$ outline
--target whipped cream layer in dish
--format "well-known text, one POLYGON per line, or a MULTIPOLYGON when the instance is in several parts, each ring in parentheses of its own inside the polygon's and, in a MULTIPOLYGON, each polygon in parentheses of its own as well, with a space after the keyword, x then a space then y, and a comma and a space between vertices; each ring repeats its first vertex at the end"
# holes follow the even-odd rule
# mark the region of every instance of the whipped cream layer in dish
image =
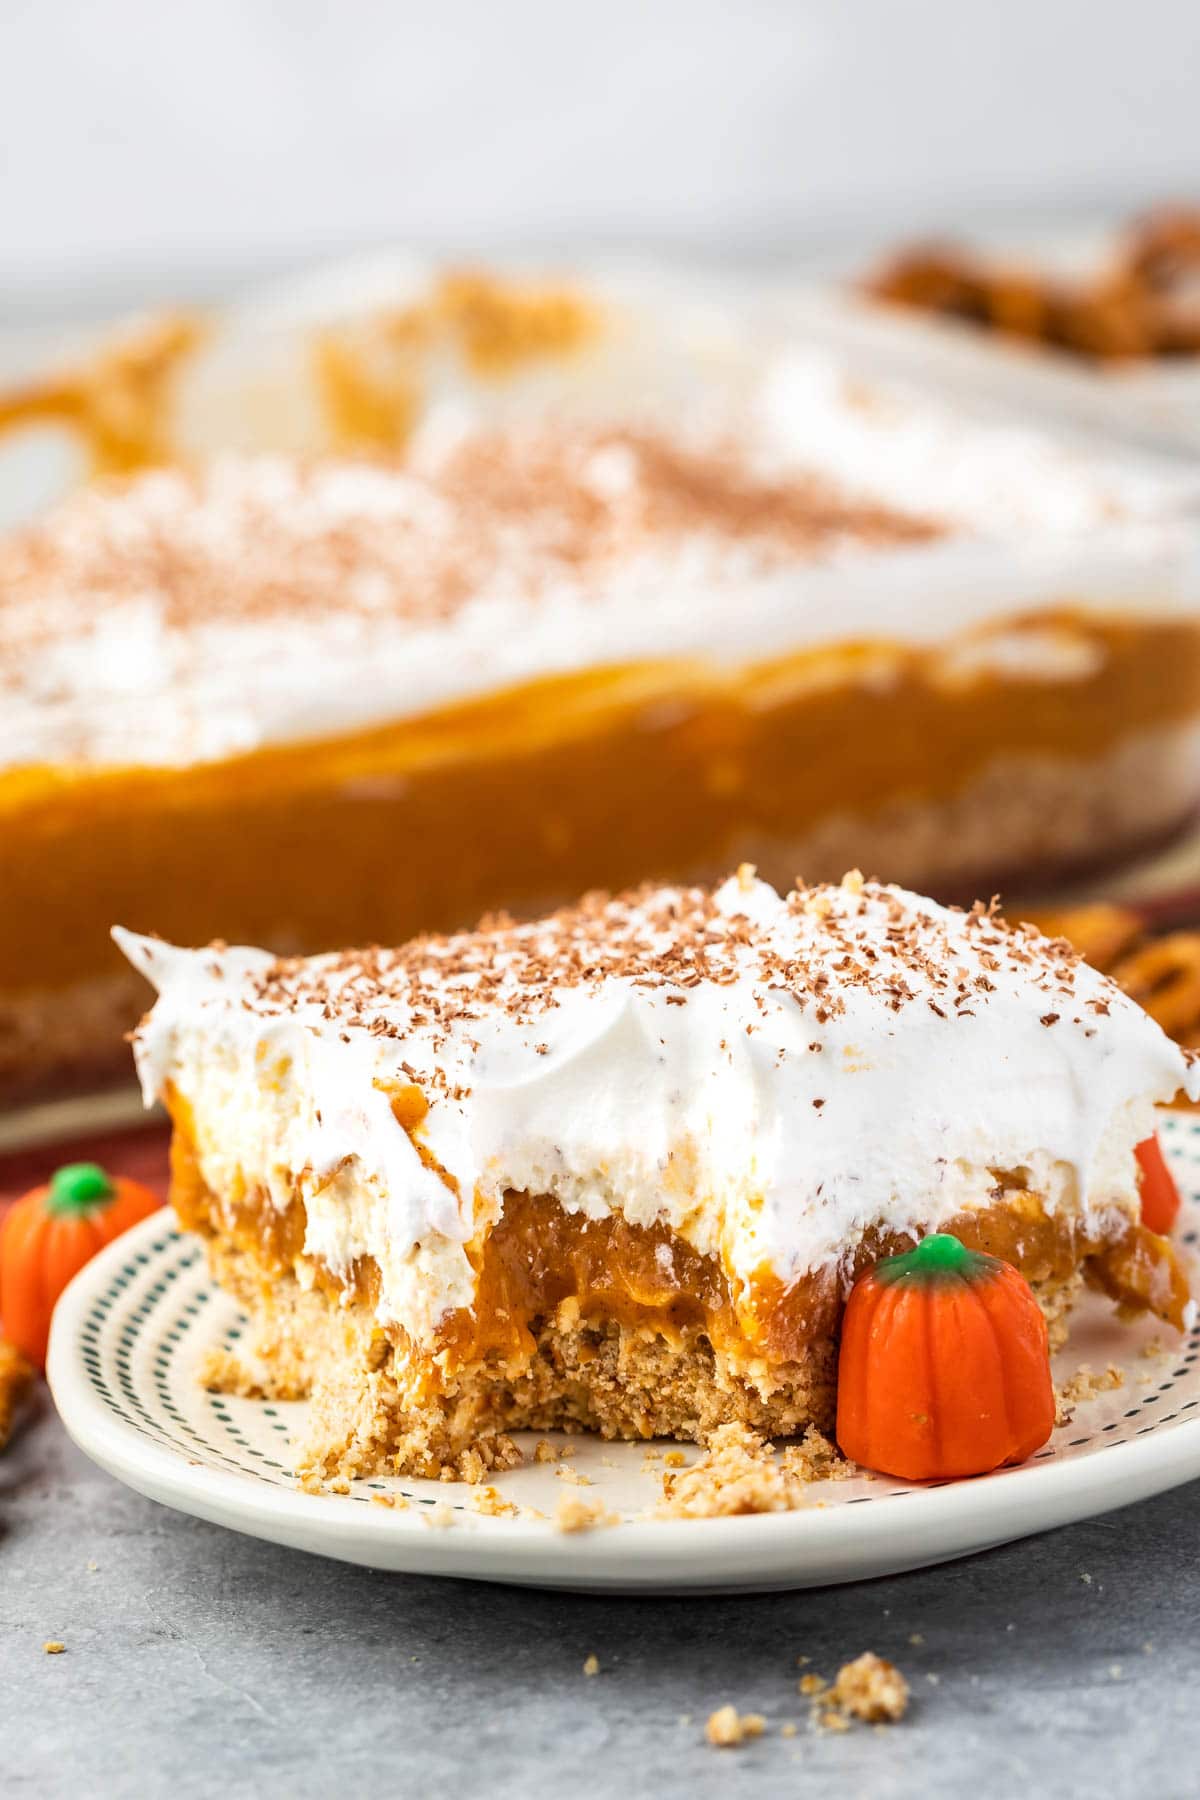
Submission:
POLYGON ((868 1234, 918 1234, 988 1207, 1015 1190, 1036 1194, 1047 1217, 1071 1216, 1095 1243, 1116 1239, 1139 1214, 1134 1146, 1152 1133, 1154 1103, 1200 1095, 1200 1069, 1141 1009, 1067 948, 980 906, 965 913, 859 878, 781 895, 744 869, 716 890, 663 888, 586 901, 533 924, 485 923, 477 932, 419 939, 403 948, 280 961, 252 948, 187 950, 118 930, 119 945, 159 992, 134 1041, 144 1096, 183 1104, 202 1181, 226 1202, 255 1191, 280 1212, 302 1199, 306 1225, 296 1269, 303 1283, 317 1268, 348 1281, 367 1258, 378 1267, 377 1319, 428 1343, 446 1316, 474 1302, 477 1247, 514 1193, 544 1196, 570 1215, 668 1228, 722 1270, 735 1297, 771 1278, 785 1288, 820 1270, 847 1277, 868 1234))
MULTIPOLYGON (((1200 596, 1196 479, 1155 465, 1092 457, 1046 433, 975 421, 915 392, 864 383, 837 360, 816 355, 763 357, 741 385, 640 412, 631 400, 617 419, 539 416, 485 431, 458 407, 431 414, 404 463, 234 455, 84 491, 0 544, 0 769, 183 767, 424 716, 453 704, 602 668, 690 667, 711 685, 754 665, 843 645, 935 647, 1042 609, 1081 609, 1104 618, 1192 619, 1200 596)), ((1006 653, 1050 680, 1081 678, 1078 646, 1049 634, 1006 653)), ((978 653, 1005 661, 1004 633, 978 653)))

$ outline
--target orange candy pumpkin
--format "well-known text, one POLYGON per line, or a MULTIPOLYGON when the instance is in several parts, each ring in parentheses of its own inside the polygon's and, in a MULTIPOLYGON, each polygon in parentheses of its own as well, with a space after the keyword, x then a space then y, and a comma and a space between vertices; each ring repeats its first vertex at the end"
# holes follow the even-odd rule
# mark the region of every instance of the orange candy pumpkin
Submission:
POLYGON ((15 1203, 0 1225, 0 1318, 5 1336, 39 1367, 44 1367, 51 1315, 58 1297, 70 1280, 100 1249, 161 1206, 160 1197, 141 1184, 108 1174, 95 1163, 78 1163, 59 1168, 48 1185, 32 1190, 15 1203))
POLYGON ((1149 1230, 1160 1235, 1166 1235, 1174 1226, 1181 1204, 1178 1188, 1164 1158, 1158 1139, 1155 1134, 1138 1145, 1135 1152, 1140 1170, 1140 1188, 1142 1221, 1149 1230))
POLYGON ((1047 1441, 1054 1423, 1055 1408, 1046 1323, 1028 1284, 1016 1269, 998 1259, 968 1250, 949 1234, 933 1234, 904 1255, 883 1259, 858 1279, 849 1297, 842 1328, 838 1381, 837 1440, 845 1455, 863 1466, 907 1480, 943 1479, 980 1474, 1024 1459, 1047 1441))

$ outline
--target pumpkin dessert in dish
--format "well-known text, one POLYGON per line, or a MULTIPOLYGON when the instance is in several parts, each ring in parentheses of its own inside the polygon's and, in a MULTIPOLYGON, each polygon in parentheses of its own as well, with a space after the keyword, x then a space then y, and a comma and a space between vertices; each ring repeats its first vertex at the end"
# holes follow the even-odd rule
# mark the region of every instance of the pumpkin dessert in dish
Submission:
POLYGON ((189 943, 220 936, 294 954, 465 926, 491 907, 530 916, 586 890, 660 879, 709 881, 743 858, 777 881, 835 877, 853 862, 950 897, 993 891, 1001 877, 1120 857, 1180 826, 1196 804, 1200 709, 1197 537, 1188 478, 1095 462, 1036 434, 988 428, 890 390, 864 388, 827 361, 795 358, 765 368, 745 399, 664 419, 543 422, 462 433, 432 422, 401 465, 236 457, 88 491, 0 545, 0 1098, 16 1098, 123 1068, 122 1035, 140 1011, 142 988, 106 940, 112 918, 189 943))
POLYGON ((1067 947, 978 906, 966 914, 858 877, 781 896, 746 867, 719 888, 663 888, 590 899, 532 924, 494 918, 472 933, 418 938, 404 948, 288 960, 218 944, 198 952, 118 931, 120 946, 160 993, 134 1040, 145 1096, 165 1100, 174 1121, 172 1198, 182 1224, 204 1236, 215 1276, 252 1314, 265 1391, 312 1397, 307 1466, 328 1475, 384 1470, 476 1476, 515 1457, 511 1431, 565 1427, 617 1436, 698 1439, 728 1423, 779 1436, 833 1423, 838 1333, 845 1296, 861 1270, 936 1230, 1014 1266, 1032 1283, 1058 1340, 1084 1277, 1125 1306, 1182 1326, 1192 1303, 1170 1244, 1141 1223, 1136 1146, 1152 1135, 1154 1102, 1200 1091, 1200 1071, 1135 1004, 1067 947))

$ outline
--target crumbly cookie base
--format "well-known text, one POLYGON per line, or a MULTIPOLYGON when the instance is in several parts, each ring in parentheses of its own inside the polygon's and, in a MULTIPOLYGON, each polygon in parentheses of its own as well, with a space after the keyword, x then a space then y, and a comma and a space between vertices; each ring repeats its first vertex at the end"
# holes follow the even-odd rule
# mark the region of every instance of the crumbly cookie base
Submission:
POLYGON ((522 1430, 592 1432, 609 1439, 702 1441, 719 1426, 736 1420, 770 1437, 791 1437, 812 1424, 831 1429, 835 1410, 836 1347, 831 1339, 814 1344, 804 1360, 747 1378, 724 1365, 701 1334, 671 1345, 660 1335, 613 1322, 547 1319, 536 1323, 534 1353, 520 1364, 475 1366, 439 1381, 427 1357, 395 1345, 376 1328, 366 1305, 339 1303, 287 1277, 266 1285, 245 1256, 218 1238, 208 1245, 214 1277, 251 1313, 255 1362, 248 1366, 218 1355, 201 1370, 207 1384, 284 1399, 309 1398, 308 1436, 300 1451, 300 1470, 328 1477, 386 1473, 474 1481, 521 1460, 509 1434, 522 1430), (413 1386, 425 1387, 425 1398, 413 1403, 413 1386))
POLYGON ((787 889, 800 871, 806 881, 838 880, 845 869, 856 866, 878 878, 967 903, 994 890, 1052 893, 1056 885, 1095 869, 1113 869, 1168 842, 1194 814, 1200 787, 1200 727, 1189 723, 1131 734, 1094 759, 1001 752, 961 788, 944 795, 892 799, 871 812, 831 814, 810 831, 786 843, 765 843, 757 833, 732 846, 725 861, 752 860, 765 878, 787 889))
MULTIPOLYGON (((368 1307, 303 1287, 291 1276, 268 1282, 245 1254, 220 1237, 207 1246, 214 1277, 251 1313, 253 1361, 250 1365, 217 1351, 200 1371, 206 1385, 260 1397, 309 1400, 307 1435, 299 1450, 298 1471, 303 1479, 351 1478, 388 1473, 476 1483, 522 1460, 511 1434, 520 1431, 594 1432, 607 1439, 639 1441, 661 1437, 704 1444, 723 1427, 737 1425, 769 1439, 793 1439, 812 1427, 831 1433, 836 1413, 836 1343, 831 1337, 812 1343, 803 1361, 741 1374, 722 1361, 700 1333, 671 1344, 655 1333, 618 1323, 549 1318, 536 1324, 534 1353, 519 1366, 483 1364, 441 1379, 426 1356, 394 1344, 375 1325, 368 1307)), ((1076 1274, 1039 1292, 1054 1348, 1066 1340, 1069 1313, 1082 1279, 1076 1274)))

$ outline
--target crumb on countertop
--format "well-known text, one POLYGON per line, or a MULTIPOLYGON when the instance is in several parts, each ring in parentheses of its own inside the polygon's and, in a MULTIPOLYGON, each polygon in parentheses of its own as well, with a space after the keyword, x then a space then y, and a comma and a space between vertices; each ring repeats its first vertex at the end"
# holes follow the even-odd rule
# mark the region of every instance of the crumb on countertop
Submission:
POLYGON ((717 1747, 736 1747, 748 1740, 762 1736, 767 1722, 761 1714, 751 1713, 740 1716, 733 1704, 726 1704, 713 1712, 708 1718, 705 1729, 705 1735, 708 1742, 717 1747))
POLYGON ((600 1664, 598 1658, 593 1652, 586 1657, 582 1667, 582 1671, 585 1677, 589 1678, 597 1676, 600 1670, 600 1664))
POLYGON ((896 1721, 903 1717, 908 1705, 909 1691, 905 1678, 893 1664, 868 1651, 841 1668, 829 1696, 843 1712, 866 1722, 896 1721))
POLYGON ((43 1646, 44 1652, 49 1655, 57 1655, 63 1653, 67 1647, 63 1641, 55 1639, 46 1640, 43 1646))

